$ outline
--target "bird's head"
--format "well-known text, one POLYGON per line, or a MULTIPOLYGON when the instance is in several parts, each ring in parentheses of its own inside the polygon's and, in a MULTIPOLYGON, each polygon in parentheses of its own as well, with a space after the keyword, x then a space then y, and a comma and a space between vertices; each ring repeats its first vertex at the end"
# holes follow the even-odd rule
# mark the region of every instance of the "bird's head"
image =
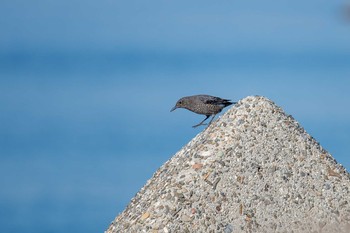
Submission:
POLYGON ((171 112, 178 108, 186 108, 188 106, 188 102, 189 102, 188 98, 184 97, 184 98, 179 99, 176 104, 171 110, 171 112))

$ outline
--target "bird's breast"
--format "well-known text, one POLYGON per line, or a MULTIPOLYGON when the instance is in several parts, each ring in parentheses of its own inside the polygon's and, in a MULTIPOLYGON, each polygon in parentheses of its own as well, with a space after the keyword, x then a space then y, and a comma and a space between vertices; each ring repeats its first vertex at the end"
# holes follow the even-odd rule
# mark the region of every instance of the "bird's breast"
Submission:
POLYGON ((198 104, 190 107, 189 110, 194 112, 198 114, 207 115, 211 115, 219 113, 222 109, 224 107, 219 105, 205 104, 198 104))

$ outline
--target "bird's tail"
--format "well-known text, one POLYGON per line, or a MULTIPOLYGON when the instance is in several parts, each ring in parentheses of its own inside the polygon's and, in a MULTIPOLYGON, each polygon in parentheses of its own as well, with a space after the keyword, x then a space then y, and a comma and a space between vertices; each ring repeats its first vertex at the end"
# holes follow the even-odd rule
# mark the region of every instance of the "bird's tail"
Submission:
POLYGON ((233 102, 227 99, 224 99, 222 103, 225 107, 229 106, 230 105, 235 104, 238 102, 233 102))

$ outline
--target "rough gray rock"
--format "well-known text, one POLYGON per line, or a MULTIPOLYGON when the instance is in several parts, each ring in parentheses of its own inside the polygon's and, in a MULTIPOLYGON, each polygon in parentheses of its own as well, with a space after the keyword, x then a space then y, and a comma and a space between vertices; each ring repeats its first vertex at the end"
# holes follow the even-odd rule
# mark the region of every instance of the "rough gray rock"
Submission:
POLYGON ((123 232, 156 232, 160 233, 181 232, 222 232, 226 233, 249 232, 350 232, 350 174, 302 128, 291 116, 286 114, 271 101, 263 97, 246 97, 229 110, 220 118, 193 139, 160 168, 131 201, 127 207, 111 224, 106 232, 110 233, 123 232))

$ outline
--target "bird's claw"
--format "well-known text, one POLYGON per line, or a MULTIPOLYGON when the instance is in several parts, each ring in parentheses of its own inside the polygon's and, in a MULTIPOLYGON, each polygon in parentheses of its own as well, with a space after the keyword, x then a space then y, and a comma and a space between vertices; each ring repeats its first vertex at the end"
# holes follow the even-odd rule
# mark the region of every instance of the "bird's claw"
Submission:
POLYGON ((202 125, 209 125, 206 123, 202 124, 198 124, 191 127, 195 128, 202 125))

